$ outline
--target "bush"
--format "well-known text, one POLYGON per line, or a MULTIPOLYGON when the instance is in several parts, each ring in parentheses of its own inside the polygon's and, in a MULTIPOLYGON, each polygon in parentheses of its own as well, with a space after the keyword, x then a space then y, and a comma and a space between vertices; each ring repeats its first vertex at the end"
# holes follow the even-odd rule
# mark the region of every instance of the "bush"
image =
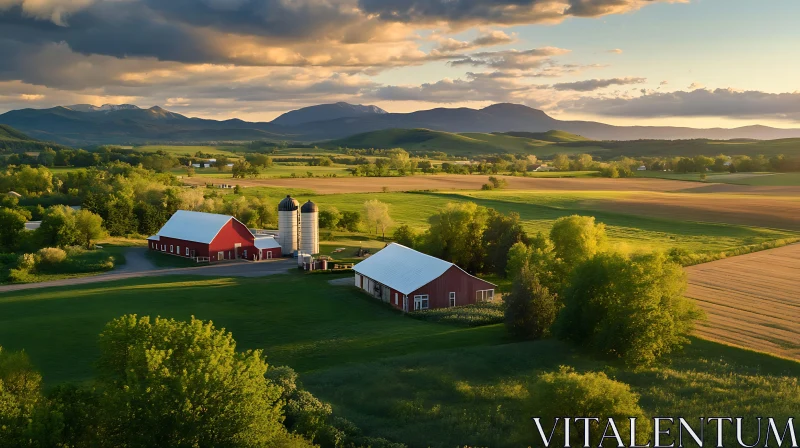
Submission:
POLYGON ((408 313, 409 317, 427 321, 445 323, 471 327, 490 325, 502 323, 504 318, 504 306, 502 300, 497 300, 490 302, 482 302, 469 305, 450 308, 444 308, 416 311, 408 313))
MULTIPOLYGON (((562 366, 558 372, 543 373, 531 389, 533 415, 541 419, 542 426, 546 434, 551 430, 549 426, 556 418, 573 417, 596 417, 601 419, 601 423, 592 422, 592 438, 589 446, 603 446, 599 443, 603 433, 605 419, 613 418, 620 435, 627 441, 630 436, 630 418, 637 418, 637 443, 642 444, 648 441, 652 430, 638 402, 639 398, 628 385, 608 378, 604 373, 593 373, 579 374, 572 369, 562 366)), ((570 446, 584 446, 584 432, 580 424, 577 428, 573 426, 570 432, 570 446)), ((563 424, 559 424, 553 436, 553 441, 564 441, 563 424)))
POLYGON ((57 248, 49 247, 40 249, 36 254, 36 262, 37 266, 52 267, 61 263, 67 259, 67 253, 63 249, 57 248))
POLYGON ((624 360, 626 364, 633 366, 649 365, 689 342, 687 338, 694 326, 694 321, 703 315, 694 304, 683 296, 687 286, 686 274, 680 266, 672 262, 663 254, 652 254, 631 259, 623 255, 610 253, 598 255, 579 266, 572 272, 571 283, 564 295, 564 307, 557 320, 556 331, 560 337, 591 349, 601 355, 624 360))
POLYGON ((517 338, 534 340, 542 338, 550 334, 550 329, 560 308, 560 304, 555 296, 546 287, 542 286, 533 271, 524 267, 514 281, 512 291, 504 298, 505 306, 505 324, 510 334, 517 338))
POLYGON ((17 268, 21 270, 30 271, 34 270, 37 263, 37 259, 35 254, 26 253, 20 256, 17 263, 17 268))

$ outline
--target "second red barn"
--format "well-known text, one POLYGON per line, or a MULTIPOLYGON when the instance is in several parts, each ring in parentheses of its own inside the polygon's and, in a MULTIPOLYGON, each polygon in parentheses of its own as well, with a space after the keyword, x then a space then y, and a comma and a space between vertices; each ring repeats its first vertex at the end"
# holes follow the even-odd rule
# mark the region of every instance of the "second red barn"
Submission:
POLYGON ((372 256, 354 266, 355 286, 405 312, 411 311, 458 306, 493 300, 496 286, 469 274, 454 264, 422 253, 396 243, 392 243, 372 256))

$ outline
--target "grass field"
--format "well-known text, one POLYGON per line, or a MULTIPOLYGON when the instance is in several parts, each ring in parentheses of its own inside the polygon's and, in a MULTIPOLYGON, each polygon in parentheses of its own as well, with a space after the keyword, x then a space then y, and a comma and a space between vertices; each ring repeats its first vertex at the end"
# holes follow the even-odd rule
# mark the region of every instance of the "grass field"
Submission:
MULTIPOLYGON (((262 169, 258 179, 282 178, 293 177, 308 177, 308 173, 312 173, 316 177, 333 176, 342 177, 351 176, 345 165, 337 165, 328 167, 324 166, 302 166, 294 165, 274 164, 271 168, 262 169)), ((207 168, 203 169, 196 169, 195 174, 195 179, 214 179, 214 181, 221 181, 225 180, 229 183, 237 183, 242 179, 232 179, 232 175, 230 169, 221 172, 214 168, 207 168)), ((171 173, 181 176, 185 176, 188 171, 184 168, 173 169, 171 173)))
POLYGON ((632 194, 628 192, 571 192, 498 190, 486 192, 369 193, 314 196, 309 198, 322 207, 335 206, 341 211, 360 211, 367 200, 376 199, 389 204, 391 215, 398 225, 407 224, 421 231, 428 227, 427 219, 449 202, 472 202, 506 213, 514 211, 520 214, 527 232, 548 231, 555 219, 574 214, 593 216, 608 226, 607 230, 612 242, 635 251, 667 250, 676 246, 693 252, 723 251, 742 246, 795 236, 795 232, 720 223, 650 217, 644 214, 610 212, 586 205, 598 198, 622 200, 632 194))
POLYGON ((687 296, 696 300, 708 315, 708 321, 701 323, 698 333, 705 337, 757 350, 766 351, 800 359, 800 243, 790 246, 727 259, 688 268, 690 286, 687 296))
POLYGON ((97 355, 96 339, 105 322, 125 312, 188 319, 191 314, 231 330, 241 349, 263 347, 271 365, 288 365, 301 372, 301 380, 314 394, 332 403, 336 414, 351 419, 369 435, 388 437, 415 447, 490 446, 505 447, 528 446, 536 442, 530 419, 537 412, 528 405, 530 387, 538 374, 567 364, 581 370, 599 370, 630 384, 642 397, 641 404, 649 415, 679 415, 684 417, 733 414, 750 418, 763 415, 786 418, 800 406, 800 364, 697 339, 671 366, 633 371, 584 356, 570 346, 551 340, 529 343, 511 343, 500 325, 472 329, 409 319, 347 286, 332 286, 327 282, 337 276, 289 274, 275 277, 250 279, 181 277, 150 278, 69 288, 37 290, 0 295, 0 345, 10 349, 26 349, 50 387, 62 381, 83 381, 93 377, 91 364, 97 355))
POLYGON ((303 276, 299 273, 263 278, 232 278, 182 277, 147 278, 117 282, 6 293, 0 294, 0 346, 14 350, 25 348, 50 385, 63 381, 79 381, 91 378, 93 362, 97 354, 96 339, 106 322, 123 314, 158 315, 186 320, 193 315, 202 319, 209 319, 233 332, 240 348, 264 348, 270 364, 285 364, 303 372, 354 362, 429 350, 500 343, 505 342, 505 331, 500 327, 457 328, 404 318, 394 311, 376 304, 350 287, 332 287, 327 282, 336 276, 303 276))
POLYGON ((800 173, 706 173, 706 177, 704 180, 701 173, 681 173, 654 171, 636 171, 636 177, 645 178, 655 178, 688 181, 714 183, 724 183, 738 185, 763 186, 800 186, 800 173))

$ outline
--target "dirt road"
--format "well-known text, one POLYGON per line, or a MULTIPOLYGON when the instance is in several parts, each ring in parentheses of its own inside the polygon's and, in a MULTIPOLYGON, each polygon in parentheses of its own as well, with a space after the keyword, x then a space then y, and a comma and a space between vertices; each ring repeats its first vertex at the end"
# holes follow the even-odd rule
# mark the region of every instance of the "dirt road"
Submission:
POLYGON ((296 261, 289 259, 276 259, 278 260, 255 263, 251 262, 233 262, 208 266, 183 268, 139 270, 129 269, 122 269, 108 273, 92 276, 35 283, 7 285, 0 286, 0 293, 33 289, 79 285, 120 280, 135 278, 171 275, 193 275, 223 277, 258 277, 285 273, 291 268, 296 267, 296 261))

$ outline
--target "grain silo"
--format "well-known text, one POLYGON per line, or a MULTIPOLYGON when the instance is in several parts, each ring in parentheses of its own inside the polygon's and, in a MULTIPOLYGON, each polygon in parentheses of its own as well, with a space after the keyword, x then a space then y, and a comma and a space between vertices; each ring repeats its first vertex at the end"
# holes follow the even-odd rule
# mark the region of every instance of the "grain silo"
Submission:
POLYGON ((300 231, 300 222, 299 203, 289 195, 278 204, 278 225, 279 229, 278 242, 281 246, 283 255, 293 255, 299 249, 300 231))
POLYGON ((315 254, 319 253, 319 236, 318 209, 317 205, 310 200, 301 206, 301 225, 300 252, 307 254, 315 254))

